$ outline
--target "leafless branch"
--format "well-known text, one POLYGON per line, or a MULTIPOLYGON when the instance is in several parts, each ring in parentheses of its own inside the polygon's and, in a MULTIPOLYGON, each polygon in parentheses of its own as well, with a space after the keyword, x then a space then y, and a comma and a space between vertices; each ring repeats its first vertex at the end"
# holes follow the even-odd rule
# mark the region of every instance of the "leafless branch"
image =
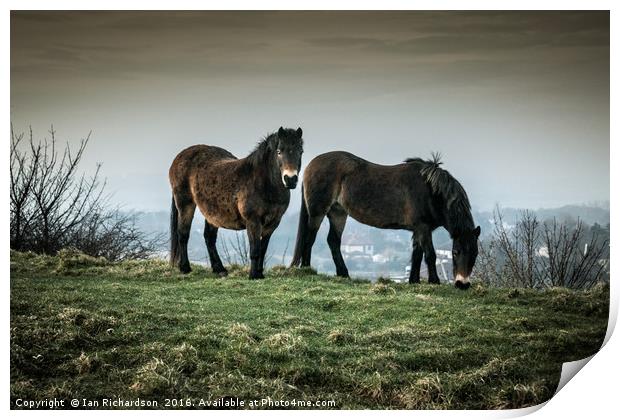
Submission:
POLYGON ((16 134, 11 125, 10 160, 10 242, 12 249, 32 251, 53 254, 66 247, 74 247, 95 256, 104 256, 109 259, 142 258, 153 251, 159 239, 155 237, 147 237, 138 230, 132 217, 115 210, 106 210, 107 198, 104 194, 106 182, 100 179, 101 164, 97 164, 93 175, 78 174, 79 165, 90 139, 91 134, 81 141, 76 150, 72 150, 68 143, 60 153, 57 147, 56 133, 53 126, 49 132, 50 138, 39 141, 34 140, 32 129, 29 129, 28 144, 23 146, 24 134, 16 134))

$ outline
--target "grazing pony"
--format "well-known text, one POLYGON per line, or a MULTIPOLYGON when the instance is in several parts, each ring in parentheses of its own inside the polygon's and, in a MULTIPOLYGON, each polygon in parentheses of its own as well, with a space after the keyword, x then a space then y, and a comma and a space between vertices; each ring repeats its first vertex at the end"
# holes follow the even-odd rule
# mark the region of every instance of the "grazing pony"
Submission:
POLYGON ((263 272, 264 260, 270 237, 278 225, 289 204, 290 190, 296 188, 303 150, 302 129, 285 129, 281 127, 276 133, 270 134, 260 142, 249 156, 238 159, 226 150, 216 146, 196 145, 181 151, 174 160, 169 171, 169 178, 172 189, 170 237, 171 248, 170 261, 184 273, 191 272, 187 251, 187 246, 196 205, 205 219, 204 237, 213 271, 223 276, 227 274, 216 248, 218 228, 238 230, 246 229, 249 241, 251 265, 249 278, 264 278, 263 272))
POLYGON ((441 168, 440 155, 434 155, 433 160, 407 159, 404 163, 392 166, 375 164, 347 152, 338 151, 322 154, 313 159, 305 169, 302 187, 302 202, 295 251, 291 266, 309 266, 311 261, 311 251, 322 220, 327 215, 330 225, 327 241, 330 248, 338 276, 348 277, 348 271, 340 251, 341 239, 348 214, 361 223, 384 229, 403 229, 413 231, 413 246, 409 283, 419 283, 421 262, 424 257, 428 270, 428 283, 439 283, 435 262, 436 256, 432 240, 432 231, 440 226, 445 227, 453 240, 453 269, 456 287, 463 289, 469 288, 469 280, 478 252, 477 242, 481 227, 475 227, 467 195, 460 183, 445 170, 441 168))

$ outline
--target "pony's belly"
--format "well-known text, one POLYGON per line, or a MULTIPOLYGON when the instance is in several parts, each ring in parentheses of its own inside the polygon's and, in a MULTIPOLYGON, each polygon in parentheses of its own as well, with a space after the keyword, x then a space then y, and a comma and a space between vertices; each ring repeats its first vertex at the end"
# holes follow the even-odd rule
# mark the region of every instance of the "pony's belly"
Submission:
POLYGON ((377 228, 384 229, 411 229, 403 221, 396 218, 374 217, 374 215, 370 215, 354 211, 348 214, 357 221, 363 224, 377 228))
POLYGON ((198 206, 205 219, 208 223, 216 227, 235 230, 241 230, 246 228, 243 219, 236 209, 231 209, 214 206, 202 206, 198 206))
POLYGON ((246 228, 245 224, 241 221, 232 221, 228 220, 214 219, 213 221, 209 221, 209 223, 220 228, 228 229, 233 230, 242 230, 246 229, 246 228))
POLYGON ((387 229, 409 229, 409 224, 407 220, 408 213, 406 208, 397 200, 389 204, 385 204, 378 200, 369 199, 356 201, 352 200, 348 200, 344 197, 340 197, 338 201, 348 214, 357 221, 363 224, 378 228, 387 229))

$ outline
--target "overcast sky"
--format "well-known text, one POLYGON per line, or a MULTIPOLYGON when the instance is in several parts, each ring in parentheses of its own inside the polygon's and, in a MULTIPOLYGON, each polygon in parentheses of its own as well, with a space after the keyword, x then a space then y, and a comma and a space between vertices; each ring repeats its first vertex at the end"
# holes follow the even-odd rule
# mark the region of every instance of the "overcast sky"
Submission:
MULTIPOLYGON (((35 135, 42 138, 52 123, 60 139, 74 142, 93 131, 83 168, 89 171, 99 161, 115 200, 128 208, 160 210, 169 208, 170 196, 167 172, 172 159, 182 149, 197 142, 218 145, 241 157, 247 154, 261 137, 281 126, 304 128, 305 146, 304 164, 316 155, 331 150, 346 150, 378 163, 394 164, 413 156, 429 157, 432 150, 442 152, 446 168, 463 183, 475 209, 488 209, 495 205, 536 208, 609 199, 609 13, 603 12, 169 12, 11 12, 11 119, 18 132, 32 125, 35 135)), ((298 208, 298 197, 290 207, 298 208)))

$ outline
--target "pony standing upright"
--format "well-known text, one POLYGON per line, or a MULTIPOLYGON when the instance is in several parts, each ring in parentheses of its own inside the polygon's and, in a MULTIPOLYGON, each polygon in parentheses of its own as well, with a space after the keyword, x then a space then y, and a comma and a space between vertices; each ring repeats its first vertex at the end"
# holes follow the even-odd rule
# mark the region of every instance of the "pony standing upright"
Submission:
POLYGON ((195 208, 198 207, 205 219, 204 237, 213 271, 221 275, 227 274, 216 248, 217 233, 219 228, 238 230, 246 229, 249 241, 251 266, 249 278, 264 278, 263 271, 265 254, 273 231, 277 228, 290 200, 290 189, 294 189, 297 184, 303 150, 302 129, 285 129, 281 127, 277 132, 269 135, 259 143, 253 152, 245 158, 239 159, 226 150, 216 146, 196 145, 181 151, 174 160, 168 173, 173 195, 171 210, 171 249, 170 260, 173 265, 177 265, 182 273, 191 272, 187 248, 195 208))
POLYGON ((435 155, 433 160, 408 159, 402 164, 391 166, 378 165, 346 152, 330 152, 318 156, 309 163, 305 170, 302 188, 302 202, 296 243, 292 266, 310 266, 311 252, 321 221, 327 215, 330 225, 327 241, 330 248, 338 276, 348 277, 348 271, 340 250, 342 232, 349 215, 361 223, 383 229, 404 229, 413 231, 413 247, 409 283, 419 283, 421 262, 423 257, 428 268, 428 283, 439 283, 436 267, 436 255, 432 240, 432 231, 441 226, 445 227, 453 239, 453 268, 456 288, 466 289, 470 286, 469 280, 478 252, 477 240, 480 233, 480 227, 474 227, 469 200, 461 184, 442 168, 439 156, 435 155))

